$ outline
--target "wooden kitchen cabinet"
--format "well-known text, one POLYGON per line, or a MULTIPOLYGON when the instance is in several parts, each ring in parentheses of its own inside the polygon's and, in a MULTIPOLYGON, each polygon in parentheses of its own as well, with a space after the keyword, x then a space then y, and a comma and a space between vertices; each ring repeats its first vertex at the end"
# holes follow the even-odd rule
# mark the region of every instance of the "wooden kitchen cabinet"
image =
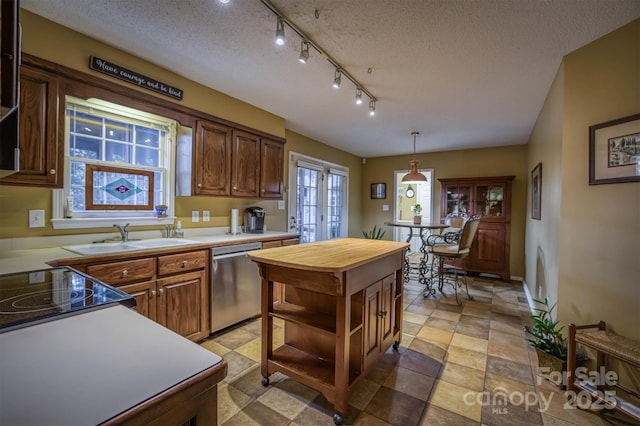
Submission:
POLYGON ((395 316, 395 306, 398 295, 396 291, 396 274, 392 274, 370 286, 365 289, 364 298, 365 303, 364 308, 364 368, 367 369, 378 359, 382 351, 386 350, 392 343, 394 335, 394 325, 398 319, 395 316))
POLYGON ((253 134, 238 130, 233 130, 232 154, 231 152, 232 164, 231 195, 243 197, 259 197, 260 159, 260 138, 253 134))
POLYGON ((59 77, 39 69, 22 64, 20 74, 19 138, 20 161, 19 166, 19 171, 0 180, 2 184, 56 187, 63 187, 63 142, 64 118, 58 111, 59 95, 59 77))
POLYGON ((132 259, 111 258, 107 261, 94 261, 87 264, 85 260, 69 259, 64 263, 74 267, 101 281, 118 288, 135 297, 136 301, 136 311, 181 335, 194 341, 200 341, 209 335, 209 293, 208 274, 209 250, 198 250, 171 254, 163 254, 132 259), (74 261, 81 263, 75 265, 74 261))
POLYGON ((284 150, 283 142, 261 137, 256 134, 240 130, 221 124, 198 120, 196 126, 193 173, 193 195, 225 196, 282 199, 284 188, 283 174, 284 150))
POLYGON ((232 129, 226 126, 204 121, 197 121, 196 126, 195 146, 194 153, 196 160, 196 166, 193 170, 194 178, 194 195, 230 195, 231 168, 231 145, 232 129))
POLYGON ((284 190, 283 171, 284 147, 282 143, 268 139, 262 138, 260 146, 260 197, 267 198, 282 199, 284 190))
POLYGON ((504 281, 510 281, 510 236, 511 214, 511 187, 514 176, 462 178, 438 179, 441 183, 441 222, 449 214, 483 215, 469 256, 466 260, 466 270, 475 273, 485 273, 497 275, 504 281))

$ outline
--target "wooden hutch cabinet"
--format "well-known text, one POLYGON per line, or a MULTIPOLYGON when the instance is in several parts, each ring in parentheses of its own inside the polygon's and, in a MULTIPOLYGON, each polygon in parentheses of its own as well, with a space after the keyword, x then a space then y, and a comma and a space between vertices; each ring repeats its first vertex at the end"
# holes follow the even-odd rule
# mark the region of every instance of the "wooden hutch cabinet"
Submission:
POLYGON ((510 282, 510 236, 511 214, 511 186, 514 176, 459 178, 438 179, 441 183, 441 221, 444 222, 445 217, 450 214, 482 215, 482 219, 469 257, 466 262, 466 267, 469 272, 494 274, 500 276, 503 281, 510 282))

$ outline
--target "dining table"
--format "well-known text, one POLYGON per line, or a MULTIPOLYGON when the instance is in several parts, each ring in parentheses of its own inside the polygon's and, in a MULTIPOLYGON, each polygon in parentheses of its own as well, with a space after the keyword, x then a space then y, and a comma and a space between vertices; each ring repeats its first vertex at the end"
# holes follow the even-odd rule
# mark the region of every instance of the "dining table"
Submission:
POLYGON ((411 260, 417 258, 417 262, 418 282, 426 286, 425 294, 430 293, 435 294, 435 290, 431 285, 431 274, 429 274, 428 259, 428 237, 435 231, 440 231, 449 227, 449 225, 438 223, 421 223, 392 221, 384 222, 385 225, 393 227, 407 228, 409 232, 406 242, 410 243, 415 234, 420 237, 420 242, 419 253, 412 253, 410 247, 405 256, 404 265, 404 279, 407 283, 410 279, 410 275, 414 267, 413 266, 411 260))

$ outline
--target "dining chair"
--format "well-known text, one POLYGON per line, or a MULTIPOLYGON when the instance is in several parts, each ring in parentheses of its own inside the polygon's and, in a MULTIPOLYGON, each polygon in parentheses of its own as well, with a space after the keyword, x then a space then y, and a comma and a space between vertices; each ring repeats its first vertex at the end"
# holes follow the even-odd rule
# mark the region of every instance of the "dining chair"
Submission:
POLYGON ((465 222, 459 234, 453 233, 445 233, 440 236, 441 240, 433 239, 433 245, 430 246, 430 252, 438 264, 438 288, 442 293, 445 279, 445 270, 453 272, 453 286, 457 304, 461 306, 462 304, 458 298, 458 289, 464 283, 465 289, 468 297, 471 301, 473 298, 469 293, 466 277, 467 273, 465 270, 465 261, 469 254, 480 224, 481 216, 477 215, 470 218, 465 222), (446 260, 450 261, 450 265, 445 265, 446 260))

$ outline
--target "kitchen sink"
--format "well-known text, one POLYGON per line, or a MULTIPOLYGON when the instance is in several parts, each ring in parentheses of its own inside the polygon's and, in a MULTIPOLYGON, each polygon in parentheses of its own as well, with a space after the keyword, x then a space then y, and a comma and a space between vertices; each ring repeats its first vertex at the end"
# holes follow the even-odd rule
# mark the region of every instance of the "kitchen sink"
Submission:
POLYGON ((96 255, 114 253, 138 250, 154 249, 168 247, 198 243, 197 241, 173 238, 158 238, 156 239, 141 240, 130 242, 119 242, 97 243, 78 245, 62 246, 63 249, 82 255, 96 255))

